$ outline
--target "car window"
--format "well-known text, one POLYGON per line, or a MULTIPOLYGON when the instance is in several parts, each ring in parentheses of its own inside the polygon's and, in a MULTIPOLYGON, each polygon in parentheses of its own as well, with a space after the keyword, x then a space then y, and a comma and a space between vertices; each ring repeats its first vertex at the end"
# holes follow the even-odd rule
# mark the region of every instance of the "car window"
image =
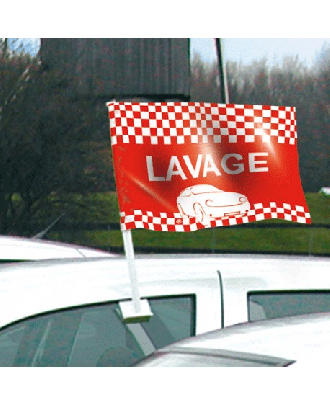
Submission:
POLYGON ((77 307, 43 314, 23 320, 0 330, 0 366, 43 366, 58 367, 130 366, 163 346, 170 344, 179 339, 195 335, 195 298, 192 294, 183 296, 151 298, 149 302, 153 315, 148 322, 133 324, 126 324, 122 322, 118 303, 113 302, 77 307))
POLYGON ((281 317, 330 311, 330 291, 326 290, 304 290, 300 291, 258 291, 248 292, 248 320, 251 321, 270 319, 281 317))
POLYGON ((177 341, 195 335, 195 295, 188 296, 176 297, 171 299, 167 298, 160 298, 149 302, 151 306, 154 316, 147 322, 141 323, 151 338, 156 348, 158 349, 177 341))

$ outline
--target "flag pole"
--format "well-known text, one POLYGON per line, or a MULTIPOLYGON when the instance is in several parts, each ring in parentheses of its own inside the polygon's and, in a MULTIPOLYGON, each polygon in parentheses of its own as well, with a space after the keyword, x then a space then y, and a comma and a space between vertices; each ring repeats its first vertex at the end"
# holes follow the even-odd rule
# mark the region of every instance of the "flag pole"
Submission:
POLYGON ((229 93, 228 89, 226 72, 223 54, 223 42, 221 38, 215 38, 215 40, 217 55, 219 68, 220 84, 220 94, 221 98, 220 102, 226 104, 230 103, 229 102, 229 93))
MULTIPOLYGON (((219 73, 220 85, 220 103, 228 104, 229 102, 229 93, 228 89, 226 71, 224 59, 223 54, 223 42, 221 38, 215 38, 215 43, 218 62, 219 73)), ((216 252, 215 251, 215 242, 216 238, 215 237, 216 230, 214 227, 212 230, 212 244, 213 248, 212 249, 212 253, 216 252)))
POLYGON ((131 230, 122 230, 123 241, 124 245, 124 249, 128 266, 129 273, 130 277, 132 294, 132 300, 134 311, 139 314, 141 310, 141 303, 139 291, 138 281, 135 263, 134 253, 134 249, 132 237, 131 230))
POLYGON ((131 290, 132 296, 132 300, 128 300, 119 302, 119 306, 122 314, 123 320, 126 323, 135 323, 143 321, 147 321, 153 314, 151 310, 147 299, 141 299, 139 291, 139 286, 136 268, 135 264, 134 251, 134 247, 132 237, 131 230, 122 230, 123 241, 124 245, 124 249, 126 257, 130 280, 131 290))
MULTIPOLYGON (((139 285, 137 275, 136 267, 135 265, 134 248, 132 237, 131 230, 121 230, 123 239, 124 250, 129 274, 132 298, 132 300, 127 300, 119 302, 119 307, 122 314, 123 320, 126 323, 134 323, 142 321, 147 321, 153 314, 151 310, 148 302, 146 299, 142 300, 140 296, 139 289, 139 285)), ((117 102, 114 98, 111 102, 117 102)), ((107 102, 107 107, 109 104, 107 102)))

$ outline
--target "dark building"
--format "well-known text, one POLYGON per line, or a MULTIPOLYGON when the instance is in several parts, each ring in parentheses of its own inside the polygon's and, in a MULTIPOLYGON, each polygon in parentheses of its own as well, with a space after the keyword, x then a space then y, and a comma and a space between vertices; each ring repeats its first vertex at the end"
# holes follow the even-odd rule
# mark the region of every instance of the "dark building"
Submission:
POLYGON ((69 39, 41 38, 40 58, 45 68, 52 69, 59 69, 69 80, 74 89, 76 96, 98 97, 108 101, 113 98, 145 98, 153 100, 166 100, 170 99, 189 100, 190 92, 190 41, 186 38, 151 38, 143 39, 135 38, 69 39))

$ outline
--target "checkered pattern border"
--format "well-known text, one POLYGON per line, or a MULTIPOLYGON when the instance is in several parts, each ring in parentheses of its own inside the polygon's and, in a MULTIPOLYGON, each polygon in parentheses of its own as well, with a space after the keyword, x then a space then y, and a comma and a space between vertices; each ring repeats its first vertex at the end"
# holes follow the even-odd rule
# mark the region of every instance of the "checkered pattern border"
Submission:
POLYGON ((296 125, 296 107, 253 105, 246 105, 182 102, 139 103, 135 102, 108 102, 111 137, 112 146, 121 143, 149 144, 162 145, 192 143, 221 143, 225 138, 230 143, 244 142, 249 143, 255 142, 257 136, 263 142, 270 142, 272 137, 276 137, 278 143, 295 145, 297 136, 296 125))
POLYGON ((120 213, 121 217, 121 229, 126 230, 136 228, 143 228, 156 231, 167 231, 182 232, 195 231, 199 229, 206 228, 237 225, 257 221, 268 219, 275 218, 306 224, 311 224, 311 215, 301 206, 292 206, 286 203, 279 205, 274 202, 271 202, 267 205, 260 203, 254 204, 253 208, 243 215, 238 215, 228 216, 212 221, 206 225, 196 222, 195 218, 182 218, 178 212, 171 216, 166 213, 154 214, 148 211, 144 213, 140 210, 134 210, 133 214, 120 213))

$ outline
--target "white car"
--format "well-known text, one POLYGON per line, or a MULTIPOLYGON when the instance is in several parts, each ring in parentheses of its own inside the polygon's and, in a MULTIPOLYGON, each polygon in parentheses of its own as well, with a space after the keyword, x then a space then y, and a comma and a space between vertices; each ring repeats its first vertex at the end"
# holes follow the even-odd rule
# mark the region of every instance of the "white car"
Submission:
POLYGON ((156 352, 135 365, 137 367, 293 367, 319 367, 327 365, 330 346, 330 313, 320 313, 307 315, 286 317, 273 320, 268 320, 260 322, 246 323, 228 327, 224 329, 207 333, 175 343, 156 352))
POLYGON ((177 198, 177 206, 182 217, 195 217, 197 222, 207 225, 212 220, 231 215, 242 215, 250 209, 250 204, 246 196, 236 192, 225 192, 211 185, 205 184, 198 184, 184 189, 177 198))
POLYGON ((2 235, 0 238, 0 262, 22 261, 46 259, 65 258, 105 257, 112 257, 117 256, 117 254, 82 246, 32 238, 27 238, 16 236, 6 236, 2 235))
POLYGON ((141 255, 135 259, 141 299, 146 299, 153 314, 148 321, 133 320, 129 323, 124 322, 121 312, 121 303, 127 303, 132 294, 127 263, 125 257, 46 260, 31 262, 4 264, 0 268, 0 366, 129 366, 157 350, 182 339, 236 323, 295 314, 330 311, 330 258, 278 257, 253 255, 141 255))

